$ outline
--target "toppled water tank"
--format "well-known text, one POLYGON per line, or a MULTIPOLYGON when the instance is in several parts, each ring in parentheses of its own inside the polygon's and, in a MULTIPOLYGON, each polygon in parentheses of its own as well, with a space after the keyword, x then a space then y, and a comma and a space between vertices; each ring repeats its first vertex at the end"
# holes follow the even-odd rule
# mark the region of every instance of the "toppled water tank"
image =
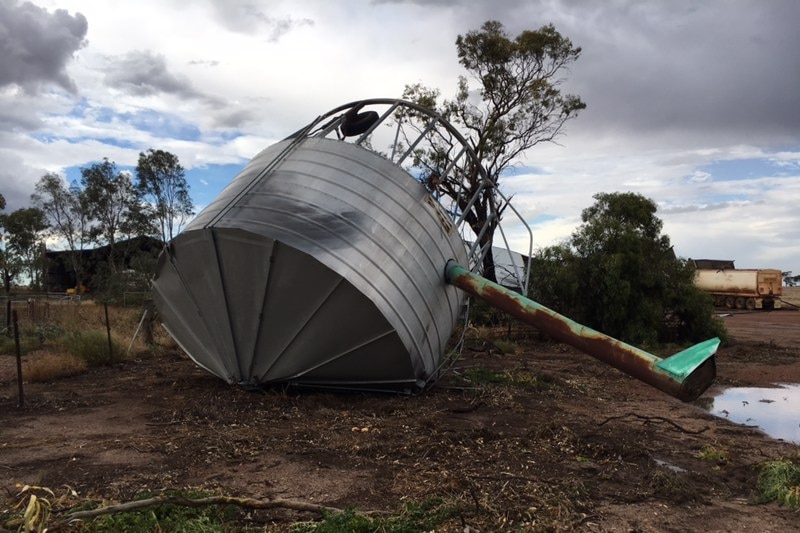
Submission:
POLYGON ((468 265, 468 252, 451 218, 420 181, 391 159, 360 144, 327 136, 338 124, 320 126, 322 134, 312 134, 320 119, 298 133, 264 150, 163 250, 154 282, 155 301, 167 330, 197 364, 232 384, 254 385, 282 382, 317 386, 410 389, 422 387, 436 376, 448 340, 456 324, 465 295, 444 281, 444 266, 450 258, 468 265))

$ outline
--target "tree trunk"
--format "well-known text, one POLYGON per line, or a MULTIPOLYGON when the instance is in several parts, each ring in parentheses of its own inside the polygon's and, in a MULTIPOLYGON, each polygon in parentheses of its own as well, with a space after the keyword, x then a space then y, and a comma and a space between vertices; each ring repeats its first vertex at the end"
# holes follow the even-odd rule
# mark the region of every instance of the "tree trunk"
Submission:
POLYGON ((487 279, 493 282, 497 283, 495 264, 494 260, 492 247, 490 246, 485 254, 483 259, 482 276, 487 279))

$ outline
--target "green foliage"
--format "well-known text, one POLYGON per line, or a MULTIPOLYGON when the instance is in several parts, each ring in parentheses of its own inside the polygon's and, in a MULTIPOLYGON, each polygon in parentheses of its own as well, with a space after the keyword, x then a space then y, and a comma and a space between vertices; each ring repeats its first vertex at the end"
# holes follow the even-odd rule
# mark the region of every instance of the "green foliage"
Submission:
POLYGON ((102 163, 97 163, 81 169, 83 190, 91 216, 98 222, 90 229, 90 237, 98 244, 106 244, 108 248, 108 263, 111 269, 115 270, 116 261, 115 252, 116 244, 120 236, 143 235, 153 233, 152 222, 145 225, 141 224, 144 219, 139 194, 132 181, 129 173, 117 171, 116 165, 105 158, 102 163))
POLYGON ((800 465, 789 459, 783 459, 767 462, 762 465, 758 480, 758 488, 762 502, 776 502, 796 510, 800 510, 800 465))
POLYGON ((82 251, 91 239, 90 235, 92 223, 91 209, 87 198, 76 182, 68 186, 63 178, 56 174, 48 173, 40 178, 35 187, 35 191, 31 198, 34 205, 45 213, 53 235, 67 243, 72 270, 75 274, 76 282, 76 287, 82 284, 84 271, 82 259, 82 251))
POLYGON ((109 358, 109 353, 108 338, 106 333, 98 330, 84 330, 69 333, 63 337, 61 341, 66 351, 72 355, 83 359, 91 366, 99 366, 109 364, 120 359, 123 352, 122 347, 112 339, 112 356, 109 358))
MULTIPOLYGON (((41 256, 39 248, 44 232, 48 226, 44 212, 37 208, 30 207, 18 209, 8 214, 0 214, 0 276, 7 296, 10 292, 12 282, 22 273, 27 273, 32 287, 40 287, 41 278, 41 256)), ((6 206, 4 198, 0 210, 6 206)))
POLYGON ((142 251, 134 254, 129 261, 129 268, 123 270, 111 269, 107 263, 100 263, 96 265, 92 280, 91 289, 96 301, 120 305, 125 302, 130 306, 131 294, 126 297, 125 292, 135 292, 139 303, 150 298, 151 280, 155 270, 157 259, 156 255, 142 251))
POLYGON ((729 462, 728 452, 720 447, 713 445, 705 445, 698 454, 698 458, 705 461, 713 463, 718 466, 723 466, 729 462))
POLYGON ((394 516, 374 518, 359 514, 355 510, 351 509, 338 513, 326 515, 322 521, 317 523, 305 523, 297 524, 290 529, 291 533, 414 533, 434 530, 441 524, 456 515, 458 508, 439 499, 431 499, 424 502, 407 504, 403 511, 399 514, 394 516))
POLYGON ((509 320, 509 316, 486 302, 476 298, 470 300, 469 311, 469 323, 476 326, 497 326, 505 323, 509 320))
MULTIPOLYGON (((64 329, 54 323, 47 322, 20 328, 20 351, 23 356, 31 351, 39 348, 49 341, 55 340, 61 337, 64 333, 64 329)), ((11 355, 16 353, 15 339, 11 336, 0 336, 0 354, 7 354, 11 355)))
POLYGON ((540 378, 526 371, 496 371, 478 367, 465 371, 465 378, 472 383, 479 384, 509 385, 528 388, 536 390, 545 390, 551 388, 553 384, 552 379, 540 378))
POLYGON ((531 285, 533 299, 595 329, 630 343, 650 345, 671 342, 699 341, 716 336, 726 338, 723 326, 712 317, 712 303, 709 296, 694 286, 694 269, 688 261, 675 257, 668 235, 661 235, 662 221, 656 216, 657 206, 653 201, 635 193, 603 193, 595 195, 596 203, 582 212, 582 223, 568 242, 542 250, 533 260, 531 285))
MULTIPOLYGON (((0 335, 0 355, 14 355, 16 350, 15 345, 15 341, 13 337, 9 337, 5 335, 0 335)), ((27 352, 27 347, 23 346, 21 342, 21 351, 23 354, 27 352)))
POLYGON ((493 343, 497 349, 504 354, 515 354, 516 352, 517 346, 512 342, 500 339, 496 339, 493 343))
MULTIPOLYGON (((499 223, 502 208, 498 208, 493 187, 484 187, 486 182, 498 183, 505 169, 523 153, 539 143, 554 141, 562 132, 567 121, 576 117, 586 106, 577 95, 562 94, 563 75, 572 63, 579 58, 581 51, 551 25, 524 31, 515 37, 509 36, 500 22, 489 20, 481 28, 457 37, 456 46, 459 62, 469 75, 459 77, 458 89, 453 99, 438 103, 439 91, 420 84, 406 85, 403 98, 435 111, 455 126, 473 148, 482 172, 473 161, 453 161, 459 151, 453 150, 454 140, 447 137, 430 139, 427 146, 417 148, 414 153, 414 162, 421 180, 432 190, 447 197, 465 211, 464 218, 482 247, 489 244, 499 223), (470 204, 470 199, 477 195, 479 201, 470 204), (475 94, 480 94, 480 101, 476 102, 475 94), (455 171, 443 172, 452 167, 455 171)), ((490 252, 485 255, 482 272, 489 280, 496 281, 493 258, 490 252)), ((411 113, 402 118, 418 132, 423 131, 426 120, 415 122, 415 115, 411 113)))
MULTIPOLYGON (((165 504, 142 510, 102 516, 87 524, 86 531, 93 533, 115 533, 125 531, 147 533, 229 533, 245 531, 234 523, 241 513, 235 506, 210 505, 201 507, 188 507, 165 504)), ((206 497, 210 494, 192 492, 181 492, 171 491, 168 495, 181 496, 192 499, 206 497)), ((137 499, 145 499, 154 495, 145 493, 137 496, 137 499)))
POLYGON ((158 222, 161 237, 164 242, 171 240, 176 233, 180 231, 182 225, 194 212, 194 206, 189 193, 189 186, 185 178, 185 172, 176 155, 162 150, 155 150, 151 148, 146 152, 140 153, 136 169, 137 180, 136 187, 141 195, 152 207, 152 215, 158 222))
POLYGON ((57 324, 52 322, 35 323, 32 327, 23 330, 22 335, 36 339, 41 344, 58 339, 59 338, 64 335, 64 328, 57 324))

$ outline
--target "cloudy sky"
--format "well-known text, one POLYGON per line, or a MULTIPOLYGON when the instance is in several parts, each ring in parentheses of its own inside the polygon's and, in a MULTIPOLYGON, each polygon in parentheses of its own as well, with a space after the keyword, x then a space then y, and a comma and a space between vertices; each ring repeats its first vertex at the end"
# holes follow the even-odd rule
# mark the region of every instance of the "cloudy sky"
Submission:
POLYGON ((589 105, 556 145, 536 146, 505 179, 503 187, 533 226, 536 248, 568 238, 596 192, 633 191, 652 198, 680 257, 735 259, 739 268, 778 268, 800 273, 800 35, 800 3, 795 0, 625 0, 597 2, 586 0, 434 0, 422 1, 362 0, 283 2, 263 0, 32 0, 0 0, 0 191, 13 209, 27 205, 35 183, 45 172, 58 172, 71 179, 79 176, 79 169, 106 156, 124 168, 135 165, 139 152, 151 147, 174 152, 187 169, 193 198, 198 206, 207 204, 253 155, 335 106, 361 98, 401 96, 405 84, 421 82, 453 95, 460 70, 453 45, 457 35, 477 28, 488 19, 500 20, 511 35, 551 23, 584 51, 570 70, 566 91, 579 95, 589 105))

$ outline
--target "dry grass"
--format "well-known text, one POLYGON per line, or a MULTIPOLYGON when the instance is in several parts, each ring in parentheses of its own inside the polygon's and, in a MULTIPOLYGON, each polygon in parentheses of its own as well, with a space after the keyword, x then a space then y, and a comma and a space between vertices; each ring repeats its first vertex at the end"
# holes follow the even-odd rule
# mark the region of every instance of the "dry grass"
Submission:
POLYGON ((28 359, 23 365, 23 377, 26 382, 48 382, 60 378, 79 374, 83 372, 89 367, 85 360, 66 353, 44 350, 29 354, 28 359))
MULTIPOLYGON (((143 331, 139 331, 135 340, 131 343, 143 314, 143 307, 108 307, 114 358, 109 359, 104 306, 87 299, 79 302, 65 301, 36 302, 34 318, 28 312, 28 307, 19 308, 21 341, 23 345, 23 353, 27 355, 23 370, 24 380, 31 382, 46 382, 83 372, 90 366, 123 360, 127 357, 140 359, 159 355, 174 348, 174 342, 159 323, 153 324, 154 345, 147 345, 143 331)), ((0 344, 0 353, 13 354, 13 340, 8 340, 8 351, 0 344)))
MULTIPOLYGON (((66 333, 81 333, 89 331, 98 331, 106 334, 105 311, 103 305, 90 300, 83 300, 79 303, 68 301, 50 303, 47 314, 47 321, 59 327, 66 333)), ((123 307, 109 306, 108 310, 112 339, 123 351, 123 357, 126 353, 142 316, 144 310, 140 307, 123 307)), ((131 348, 131 356, 140 357, 153 354, 154 347, 146 344, 144 339, 143 330, 139 332, 131 348)), ((159 324, 154 324, 155 350, 162 346, 172 348, 174 344, 168 334, 159 324)))

